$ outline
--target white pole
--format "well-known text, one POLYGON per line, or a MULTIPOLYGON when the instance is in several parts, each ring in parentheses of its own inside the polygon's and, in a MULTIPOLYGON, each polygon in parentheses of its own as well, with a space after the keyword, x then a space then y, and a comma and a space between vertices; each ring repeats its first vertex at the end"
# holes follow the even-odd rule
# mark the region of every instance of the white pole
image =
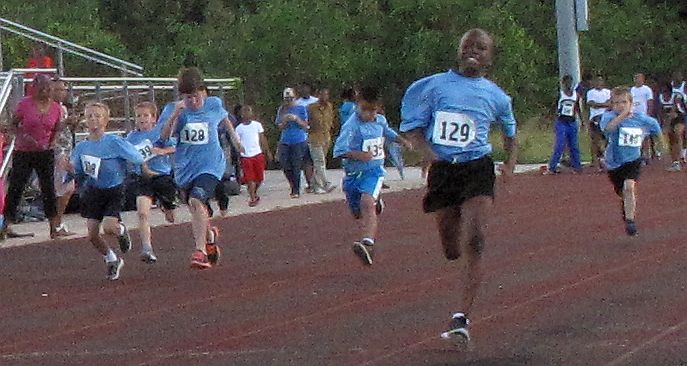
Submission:
POLYGON ((575 0, 556 0, 557 33, 558 45, 559 73, 559 78, 567 74, 572 76, 573 80, 573 86, 577 84, 580 80, 579 38, 576 27, 576 21, 575 0))

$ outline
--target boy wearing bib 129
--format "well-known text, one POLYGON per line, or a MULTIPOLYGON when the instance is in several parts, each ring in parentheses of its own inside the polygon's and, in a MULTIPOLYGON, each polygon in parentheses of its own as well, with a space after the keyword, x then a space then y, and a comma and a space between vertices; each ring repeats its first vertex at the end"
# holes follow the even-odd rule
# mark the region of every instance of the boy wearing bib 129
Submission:
MULTIPOLYGON (((605 153, 605 159, 609 177, 614 186, 615 193, 621 198, 623 215, 626 233, 631 236, 637 235, 637 230, 635 222, 636 195, 635 191, 636 181, 640 174, 642 159, 641 152, 643 140, 650 135, 661 141, 661 129, 656 119, 642 113, 633 113, 632 95, 627 88, 614 88, 611 93, 611 103, 612 111, 606 112, 601 117, 600 127, 608 140, 608 144, 605 153)), ((662 142, 656 145, 662 146, 662 142)))
POLYGON ((375 90, 366 88, 361 93, 361 99, 358 105, 358 111, 343 125, 334 147, 333 156, 344 158, 343 164, 345 172, 342 184, 342 188, 346 196, 346 200, 354 218, 361 219, 362 240, 354 242, 353 249, 355 254, 362 260, 364 264, 371 265, 373 260, 373 250, 377 229, 377 216, 383 209, 383 203, 379 195, 384 178, 385 172, 383 165, 384 161, 384 139, 400 142, 410 149, 410 143, 390 128, 384 116, 377 113, 377 94, 375 90))

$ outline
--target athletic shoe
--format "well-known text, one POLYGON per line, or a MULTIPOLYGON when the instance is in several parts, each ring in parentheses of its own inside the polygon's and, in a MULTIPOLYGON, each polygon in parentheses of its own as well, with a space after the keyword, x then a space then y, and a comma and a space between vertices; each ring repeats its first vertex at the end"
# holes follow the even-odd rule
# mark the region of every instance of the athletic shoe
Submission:
POLYGON ((124 264, 123 258, 119 258, 115 261, 111 262, 107 262, 107 274, 106 278, 112 281, 117 280, 120 276, 120 271, 124 264))
POLYGON ((192 254, 191 259, 191 266, 192 268, 201 269, 206 269, 211 267, 212 265, 209 263, 207 255, 201 251, 197 250, 192 254))
POLYGON ((334 191, 337 187, 336 185, 328 185, 325 189, 326 193, 330 193, 334 191))
POLYGON ((295 193, 291 193, 290 196, 290 198, 295 199, 300 198, 300 194, 295 193))
POLYGON ((667 171, 672 172, 680 172, 681 170, 681 163, 678 161, 674 161, 671 165, 671 166, 666 169, 667 171))
POLYGON ((372 265, 373 259, 373 245, 366 242, 359 242, 355 241, 353 245, 353 250, 356 255, 362 260, 363 264, 372 265))
POLYGON ((542 171, 542 175, 557 175, 559 172, 556 170, 551 170, 547 168, 542 171))
POLYGON ((157 258, 152 250, 145 250, 141 252, 140 257, 141 261, 142 261, 149 264, 154 264, 157 260, 157 258))
POLYGON ((452 317, 451 321, 449 324, 449 330, 440 334, 441 338, 447 340, 452 340, 456 341, 460 343, 469 343, 470 339, 469 329, 470 320, 462 313, 455 313, 452 317))
POLYGON ((625 223, 625 230, 628 236, 634 236, 638 235, 638 234, 635 222, 632 220, 626 220, 625 223))
POLYGON ((314 189, 313 193, 316 194, 320 195, 323 194, 327 193, 324 189, 320 188, 315 188, 317 189, 314 189))
POLYGON ((132 243, 130 235, 128 230, 124 224, 120 223, 121 227, 125 228, 124 229, 124 233, 120 235, 119 234, 118 240, 121 252, 122 253, 126 253, 131 250, 132 246, 132 243))
POLYGON ((385 204, 382 198, 381 197, 377 199, 375 210, 376 208, 376 213, 377 215, 381 215, 383 212, 385 208, 385 204))
POLYGON ((214 241, 206 243, 206 250, 208 262, 213 266, 217 264, 220 258, 221 254, 220 247, 216 244, 219 237, 219 229, 215 226, 210 227, 210 231, 212 231, 214 235, 214 241))

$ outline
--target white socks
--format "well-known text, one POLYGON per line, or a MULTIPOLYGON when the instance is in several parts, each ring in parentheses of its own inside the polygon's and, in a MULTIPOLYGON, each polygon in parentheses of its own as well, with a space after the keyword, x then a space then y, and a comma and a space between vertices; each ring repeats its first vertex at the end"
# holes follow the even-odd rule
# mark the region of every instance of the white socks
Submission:
POLYGON ((115 253, 110 249, 109 248, 107 254, 103 256, 106 263, 114 262, 117 261, 117 257, 115 253))

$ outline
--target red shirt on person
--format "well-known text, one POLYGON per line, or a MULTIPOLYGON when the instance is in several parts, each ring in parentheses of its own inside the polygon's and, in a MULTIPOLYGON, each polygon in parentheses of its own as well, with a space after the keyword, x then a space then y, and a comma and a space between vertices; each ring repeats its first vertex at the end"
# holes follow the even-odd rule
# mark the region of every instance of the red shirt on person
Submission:
POLYGON ((49 150, 49 146, 62 115, 62 110, 60 106, 57 102, 51 101, 49 107, 45 113, 41 112, 32 97, 24 97, 17 106, 15 111, 15 115, 19 120, 19 124, 16 134, 15 147, 17 151, 34 152, 49 150))

